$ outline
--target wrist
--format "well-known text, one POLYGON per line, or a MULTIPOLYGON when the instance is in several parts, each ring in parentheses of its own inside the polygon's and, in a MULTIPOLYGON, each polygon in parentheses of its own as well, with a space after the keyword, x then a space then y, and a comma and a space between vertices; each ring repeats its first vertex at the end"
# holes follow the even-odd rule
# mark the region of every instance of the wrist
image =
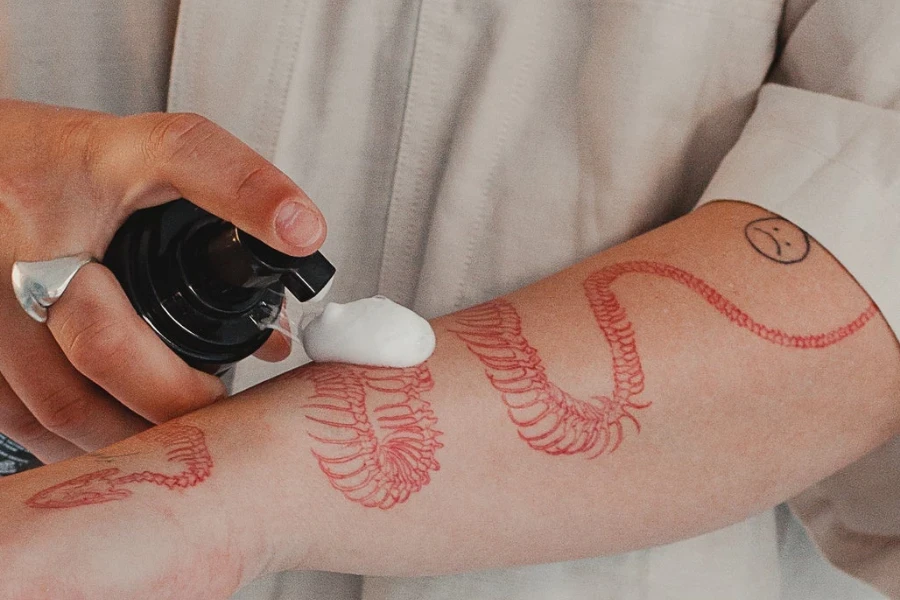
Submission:
MULTIPOLYGON (((300 414, 294 409, 276 409, 278 399, 269 396, 255 399, 251 396, 223 401, 180 420, 202 430, 212 464, 209 475, 202 483, 183 492, 184 502, 173 493, 179 515, 208 556, 220 555, 225 562, 232 560, 241 568, 235 572, 241 586, 267 574, 297 567, 306 551, 303 545, 306 539, 299 529, 305 525, 301 518, 302 495, 308 481, 304 480, 308 453, 302 446, 300 414)), ((289 404, 294 405, 297 398, 291 398, 289 404)))
POLYGON ((222 452, 220 440, 207 440, 214 461, 208 473, 176 482, 187 461, 184 448, 161 447, 151 432, 170 432, 186 420, 165 425, 95 453, 41 468, 0 481, 0 495, 3 499, 1 559, 13 577, 5 577, 0 589, 1 597, 42 597, 38 590, 55 589, 54 598, 105 597, 154 598, 168 595, 165 586, 177 586, 178 598, 223 598, 264 573, 270 561, 269 549, 253 512, 245 509, 240 488, 231 477, 230 457, 222 452))

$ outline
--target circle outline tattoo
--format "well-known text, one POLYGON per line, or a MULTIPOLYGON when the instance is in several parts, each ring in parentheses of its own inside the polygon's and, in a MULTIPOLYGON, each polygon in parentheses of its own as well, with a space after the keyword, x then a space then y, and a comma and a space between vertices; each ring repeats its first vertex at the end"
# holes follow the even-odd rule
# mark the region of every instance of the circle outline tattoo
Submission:
MULTIPOLYGON (((794 264, 800 262, 806 258, 809 254, 811 247, 810 237, 805 231, 782 217, 775 216, 773 217, 765 217, 751 221, 745 226, 744 231, 745 238, 754 250, 761 255, 775 262, 782 264, 794 264), (799 231, 802 235, 805 246, 804 250, 801 256, 787 260, 772 255, 758 246, 751 237, 750 232, 752 228, 775 239, 773 235, 753 225, 768 221, 780 221, 799 231)), ((780 245, 776 239, 775 241, 776 245, 780 245)))

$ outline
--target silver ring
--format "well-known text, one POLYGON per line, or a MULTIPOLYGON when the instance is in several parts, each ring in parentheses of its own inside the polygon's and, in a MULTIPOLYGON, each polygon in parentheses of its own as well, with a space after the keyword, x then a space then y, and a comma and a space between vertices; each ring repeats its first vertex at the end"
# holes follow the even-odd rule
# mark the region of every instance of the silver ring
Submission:
POLYGON ((45 323, 48 315, 47 309, 59 299, 79 270, 88 263, 97 262, 90 254, 83 253, 73 256, 69 256, 43 261, 28 262, 19 260, 13 264, 12 275, 12 283, 16 298, 27 314, 40 323, 45 323))

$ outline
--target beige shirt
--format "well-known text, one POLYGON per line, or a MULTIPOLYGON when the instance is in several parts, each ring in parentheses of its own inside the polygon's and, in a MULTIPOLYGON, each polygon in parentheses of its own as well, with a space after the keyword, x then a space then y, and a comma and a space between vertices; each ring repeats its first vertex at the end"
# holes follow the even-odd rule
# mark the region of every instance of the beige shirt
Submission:
MULTIPOLYGON (((233 131, 296 179, 322 208, 330 227, 324 251, 340 269, 334 300, 382 293, 432 317, 519 287, 691 210, 701 198, 736 197, 760 204, 797 222, 837 256, 874 298, 895 330, 900 330, 900 299, 894 277, 900 267, 900 136, 900 2, 890 0, 262 0, 247 2, 182 0, 171 72, 168 109, 201 112, 233 131)), ((578 598, 653 599, 878 598, 862 585, 828 571, 810 571, 791 517, 779 510, 685 542, 615 557, 448 577, 405 579, 299 573, 270 578, 238 594, 240 599, 337 598, 578 598)), ((30 59, 47 44, 57 44, 70 21, 55 23, 52 36, 26 33, 44 23, 22 2, 0 0, 0 6, 23 20, 9 23, 7 93, 66 103, 96 101, 97 109, 145 110, 108 74, 139 46, 145 62, 124 67, 121 81, 140 81, 164 66, 165 37, 132 39, 117 19, 127 17, 165 23, 166 5, 89 1, 101 9, 86 26, 116 58, 114 66, 98 64, 97 54, 60 53, 65 68, 30 59)), ((900 441, 801 495, 793 505, 831 561, 900 599, 900 441)), ((270 368, 249 360, 237 379, 242 387, 274 373, 270 368)))
POLYGON ((118 2, 114 0, 64 0, 54 1, 0 0, 0 96, 11 97, 122 114, 165 110, 172 46, 178 10, 178 0, 141 0, 134 2, 118 2))

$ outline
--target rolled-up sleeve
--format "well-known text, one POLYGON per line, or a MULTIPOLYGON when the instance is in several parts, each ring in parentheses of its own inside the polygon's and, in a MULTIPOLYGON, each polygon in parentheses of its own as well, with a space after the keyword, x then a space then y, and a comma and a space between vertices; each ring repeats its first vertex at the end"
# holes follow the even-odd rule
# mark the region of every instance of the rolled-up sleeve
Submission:
MULTIPOLYGON (((895 0, 789 0, 786 7, 780 56, 758 98, 757 106, 734 148, 730 151, 702 196, 701 204, 717 199, 740 199, 757 204, 791 220, 811 234, 842 263, 874 300, 895 333, 900 337, 900 3, 895 0)), ((877 587, 893 598, 900 598, 900 441, 899 437, 857 463, 797 496, 790 504, 827 558, 839 567, 877 587)))
POLYGON ((798 224, 831 252, 858 281, 874 300, 895 332, 900 332, 900 113, 822 94, 775 84, 767 84, 761 91, 756 109, 735 147, 729 152, 704 194, 701 203, 717 199, 741 199, 757 204, 798 224))

